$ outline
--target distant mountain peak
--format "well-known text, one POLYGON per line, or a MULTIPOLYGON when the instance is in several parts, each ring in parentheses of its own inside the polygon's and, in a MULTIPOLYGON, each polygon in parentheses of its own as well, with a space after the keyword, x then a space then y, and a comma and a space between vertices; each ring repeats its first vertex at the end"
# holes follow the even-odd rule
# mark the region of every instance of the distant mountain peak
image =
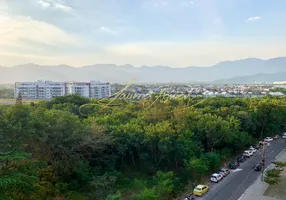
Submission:
POLYGON ((278 74, 285 75, 286 69, 286 57, 279 57, 265 60, 254 58, 250 58, 232 61, 224 61, 209 67, 199 67, 173 68, 166 66, 157 65, 152 67, 144 65, 140 67, 135 67, 129 64, 122 65, 108 64, 97 64, 76 68, 63 64, 55 66, 43 66, 32 63, 30 63, 13 67, 0 67, 0 83, 12 83, 20 81, 33 81, 38 79, 63 81, 96 80, 123 83, 128 83, 132 78, 136 77, 135 83, 191 83, 195 82, 200 83, 212 82, 218 80, 225 80, 226 83, 230 81, 229 79, 236 77, 236 81, 240 80, 249 82, 257 80, 265 80, 269 81, 274 80, 279 80, 286 77, 282 77, 278 74))
POLYGON ((68 68, 73 68, 73 67, 66 64, 61 64, 53 67, 57 67, 68 68))
POLYGON ((118 66, 119 68, 132 69, 134 68, 134 66, 130 64, 126 64, 124 65, 120 65, 118 66))

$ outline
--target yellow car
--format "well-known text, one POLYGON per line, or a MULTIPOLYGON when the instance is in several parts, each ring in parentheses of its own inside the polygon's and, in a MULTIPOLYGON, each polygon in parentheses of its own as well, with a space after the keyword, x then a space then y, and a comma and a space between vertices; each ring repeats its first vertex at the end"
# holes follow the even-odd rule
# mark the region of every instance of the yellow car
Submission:
POLYGON ((209 188, 207 185, 199 185, 193 190, 193 194, 195 194, 197 196, 202 196, 206 193, 208 192, 209 188))

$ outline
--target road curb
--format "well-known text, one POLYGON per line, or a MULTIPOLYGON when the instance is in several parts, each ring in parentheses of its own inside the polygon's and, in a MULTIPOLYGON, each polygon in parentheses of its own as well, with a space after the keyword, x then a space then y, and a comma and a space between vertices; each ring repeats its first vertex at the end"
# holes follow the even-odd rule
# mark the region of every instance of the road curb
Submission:
MULTIPOLYGON (((263 181, 262 183, 261 178, 262 175, 259 175, 259 176, 253 184, 246 190, 245 191, 238 199, 238 200, 242 200, 245 196, 246 195, 248 195, 249 190, 253 189, 254 186, 255 188, 255 184, 267 184, 267 188, 270 186, 265 182, 263 181)), ((275 161, 279 160, 276 158, 278 158, 284 153, 286 153, 286 149, 284 148, 276 155, 278 156, 276 156, 274 161, 275 161)), ((272 164, 273 160, 265 169, 263 176, 265 176, 266 171, 271 168, 273 168, 274 164, 273 163, 272 164)))

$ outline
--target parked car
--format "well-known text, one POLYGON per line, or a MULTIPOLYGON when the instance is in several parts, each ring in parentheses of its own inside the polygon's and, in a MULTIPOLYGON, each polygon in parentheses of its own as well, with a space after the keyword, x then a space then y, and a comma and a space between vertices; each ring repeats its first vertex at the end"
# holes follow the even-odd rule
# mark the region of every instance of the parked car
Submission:
POLYGON ((251 147, 248 149, 254 153, 258 152, 257 151, 257 149, 251 146, 251 147))
POLYGON ((262 166, 261 165, 259 162, 258 164, 254 164, 253 169, 256 171, 261 171, 262 166))
POLYGON ((246 160, 246 157, 243 155, 239 155, 241 156, 237 157, 237 162, 242 163, 246 160))
POLYGON ((256 152, 251 149, 248 149, 248 150, 250 153, 252 157, 255 153, 256 152))
POLYGON ((246 152, 245 150, 243 154, 245 157, 249 157, 248 158, 252 156, 253 154, 254 153, 248 150, 246 150, 246 152))
POLYGON ((275 140, 279 139, 279 135, 276 135, 272 138, 275 140))
POLYGON ((213 174, 212 175, 210 179, 210 181, 215 182, 216 183, 220 181, 223 177, 221 174, 215 173, 213 174))
POLYGON ((198 185, 198 187, 197 185, 193 191, 193 195, 194 194, 197 196, 202 196, 206 193, 208 192, 209 188, 207 185, 198 185))
POLYGON ((258 144, 253 147, 258 150, 259 148, 260 150, 260 145, 258 144))
POLYGON ((224 177, 228 175, 230 173, 229 169, 225 168, 223 168, 218 171, 218 172, 224 176, 224 177))
POLYGON ((269 142, 273 141, 273 138, 269 137, 266 137, 264 140, 265 142, 269 142))
POLYGON ((229 168, 231 169, 235 169, 239 166, 239 162, 235 161, 231 161, 229 164, 229 168))
POLYGON ((286 133, 285 131, 282 135, 282 138, 285 139, 286 139, 286 133))
POLYGON ((195 198, 193 194, 192 196, 188 196, 183 199, 185 200, 195 200, 195 198))
POLYGON ((270 143, 265 141, 260 141, 259 144, 261 147, 264 143, 266 146, 270 145, 270 143))
POLYGON ((215 172, 218 174, 222 175, 224 178, 225 176, 224 172, 223 172, 219 170, 220 171, 215 172))

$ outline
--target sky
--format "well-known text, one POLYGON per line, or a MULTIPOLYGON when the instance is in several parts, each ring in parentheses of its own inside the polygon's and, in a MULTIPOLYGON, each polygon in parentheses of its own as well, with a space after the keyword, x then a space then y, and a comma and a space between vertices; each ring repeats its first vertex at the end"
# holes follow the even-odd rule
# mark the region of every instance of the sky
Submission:
POLYGON ((76 67, 94 64, 116 64, 120 65, 131 64, 138 67, 143 65, 154 66, 158 65, 174 67, 201 66, 210 66, 222 61, 243 59, 251 57, 266 59, 282 56, 286 56, 286 0, 280 0, 162 0, 16 0, 0 0, 0 66, 10 66, 28 63, 35 63, 43 65, 53 65, 66 64, 76 67))

